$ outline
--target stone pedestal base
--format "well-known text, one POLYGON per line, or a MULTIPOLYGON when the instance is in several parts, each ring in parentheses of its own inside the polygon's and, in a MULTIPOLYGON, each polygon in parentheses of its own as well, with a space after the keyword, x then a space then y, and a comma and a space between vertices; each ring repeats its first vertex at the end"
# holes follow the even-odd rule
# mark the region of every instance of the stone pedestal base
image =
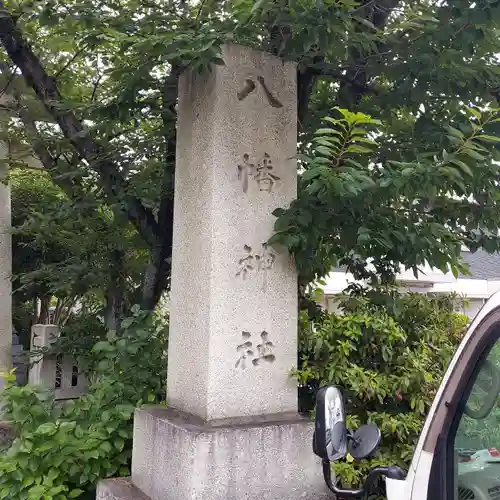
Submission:
POLYGON ((225 420, 206 423, 192 416, 165 407, 147 407, 136 411, 132 468, 132 483, 123 484, 123 480, 104 481, 99 485, 97 500, 125 499, 178 500, 321 500, 331 499, 331 495, 324 484, 320 460, 312 452, 313 423, 297 415, 277 415, 225 420), (120 496, 119 489, 129 496, 120 496))
POLYGON ((100 482, 98 486, 97 499, 102 500, 152 500, 141 492, 132 482, 130 478, 117 478, 115 479, 109 479, 100 482))

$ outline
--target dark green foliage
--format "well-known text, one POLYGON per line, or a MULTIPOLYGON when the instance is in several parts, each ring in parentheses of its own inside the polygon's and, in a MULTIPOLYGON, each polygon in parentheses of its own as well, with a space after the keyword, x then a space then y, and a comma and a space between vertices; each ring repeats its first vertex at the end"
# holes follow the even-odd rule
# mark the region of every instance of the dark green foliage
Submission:
POLYGON ((140 285, 140 276, 146 264, 141 247, 132 231, 117 220, 110 208, 95 200, 92 207, 71 199, 54 183, 46 172, 29 170, 15 169, 10 172, 12 205, 14 297, 17 307, 22 307, 23 302, 37 298, 52 297, 68 299, 91 297, 94 303, 103 304, 105 293, 113 281, 113 255, 120 250, 123 278, 120 282, 124 298, 131 302, 136 288, 140 285))
POLYGON ((445 272, 451 269, 455 276, 466 270, 460 259, 461 246, 465 245, 472 250, 482 247, 491 252, 495 251, 499 242, 496 228, 500 226, 500 208, 497 204, 498 194, 497 180, 500 168, 492 159, 500 160, 500 154, 497 149, 500 137, 486 133, 490 126, 500 123, 499 109, 489 109, 482 112, 473 107, 465 108, 454 118, 453 126, 442 124, 439 131, 446 139, 445 149, 435 151, 425 148, 406 157, 402 154, 399 160, 384 160, 382 150, 386 142, 391 140, 388 125, 361 113, 355 113, 336 108, 334 117, 326 117, 324 127, 315 132, 308 155, 299 155, 304 171, 299 178, 299 197, 288 210, 277 209, 276 233, 270 241, 284 244, 295 256, 304 284, 324 276, 336 265, 344 265, 359 279, 371 278, 373 282, 391 282, 402 266, 413 269, 415 273, 426 263, 445 272), (480 208, 484 203, 486 212, 480 208))
POLYGON ((166 326, 146 313, 136 310, 134 316, 123 321, 121 334, 118 338, 113 332, 92 347, 96 362, 96 372, 89 394, 79 399, 55 405, 51 394, 37 387, 17 387, 11 378, 0 398, 5 417, 13 427, 17 438, 5 456, 0 456, 0 497, 12 500, 62 500, 79 497, 91 498, 98 478, 129 475, 132 438, 132 421, 134 409, 144 403, 158 403, 163 399, 166 368, 166 326))
POLYGON ((314 324, 309 323, 305 315, 301 315, 300 344, 300 368, 297 374, 300 383, 315 388, 332 383, 342 388, 351 430, 365 423, 374 422, 380 427, 383 437, 379 457, 353 465, 348 462, 335 464, 335 468, 343 485, 359 485, 370 467, 377 464, 408 466, 413 453, 413 448, 448 363, 460 340, 468 319, 454 311, 458 298, 452 297, 433 298, 418 294, 400 295, 371 292, 379 297, 379 304, 360 294, 348 296, 343 303, 343 315, 330 314, 314 324))
POLYGON ((13 288, 16 300, 21 301, 46 295, 51 287, 51 279, 50 272, 45 270, 52 268, 65 261, 70 255, 69 248, 61 243, 61 238, 50 232, 60 220, 55 220, 55 225, 48 229, 42 221, 47 218, 55 219, 62 208, 65 200, 64 194, 52 182, 48 174, 38 171, 26 171, 13 169, 9 174, 11 187, 13 235, 12 239, 13 251, 13 269, 14 279, 13 288))
MULTIPOLYGON (((298 203, 277 222, 286 246, 296 255, 303 283, 326 273, 336 261, 348 263, 358 274, 367 274, 366 258, 375 258, 377 278, 389 279, 398 263, 414 268, 426 259, 441 269, 450 263, 455 272, 459 269, 458 252, 461 244, 496 251, 498 247, 499 208, 493 186, 498 173, 494 163, 498 120, 485 122, 478 112, 496 100, 500 86, 500 71, 496 56, 500 51, 497 28, 500 17, 499 2, 456 0, 452 4, 425 0, 409 3, 396 0, 359 1, 301 0, 251 0, 186 2, 182 0, 128 0, 121 2, 80 0, 40 2, 10 0, 3 2, 0 33, 5 84, 18 101, 2 115, 2 135, 23 151, 34 149, 50 177, 79 208, 105 205, 119 222, 118 227, 133 228, 134 237, 116 245, 120 251, 133 245, 150 267, 142 266, 132 276, 144 284, 144 300, 151 309, 168 284, 172 223, 172 191, 175 166, 176 87, 179 73, 187 68, 205 71, 211 63, 220 63, 220 43, 233 42, 267 51, 297 63, 299 145, 302 153, 317 158, 300 184, 298 203), (332 144, 331 130, 309 147, 314 133, 334 107, 349 111, 343 122, 356 116, 361 129, 367 126, 378 133, 371 136, 355 133, 343 155, 321 170, 316 161, 332 144), (26 60, 42 62, 36 76, 26 60), (472 107, 470 119, 464 116, 464 106, 472 107), (362 123, 369 116, 383 123, 362 123)), ((67 265, 72 284, 84 276, 97 277, 88 258, 67 265)), ((11 154, 10 165, 26 165, 26 154, 11 154)), ((84 234, 93 242, 103 233, 92 227, 84 234)), ((325 124, 339 129, 341 121, 325 124)))

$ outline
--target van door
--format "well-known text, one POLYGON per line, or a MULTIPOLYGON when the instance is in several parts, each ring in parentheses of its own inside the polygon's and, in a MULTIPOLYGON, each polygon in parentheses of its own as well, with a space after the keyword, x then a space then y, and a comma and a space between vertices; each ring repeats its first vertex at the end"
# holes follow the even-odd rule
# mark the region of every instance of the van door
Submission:
POLYGON ((500 294, 496 293, 488 302, 473 322, 452 361, 436 397, 421 435, 407 479, 411 491, 410 500, 500 500, 500 294))

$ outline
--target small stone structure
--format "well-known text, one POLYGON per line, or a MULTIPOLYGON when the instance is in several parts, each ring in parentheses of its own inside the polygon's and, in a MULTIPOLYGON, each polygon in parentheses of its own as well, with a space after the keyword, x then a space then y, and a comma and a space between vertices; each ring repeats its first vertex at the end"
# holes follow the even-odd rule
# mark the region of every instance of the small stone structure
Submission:
POLYGON ((145 407, 135 412, 132 479, 103 481, 98 487, 98 499, 205 500, 319 500, 330 498, 322 477, 321 465, 312 452, 313 423, 297 414, 297 385, 290 375, 297 362, 297 276, 292 258, 282 249, 268 246, 275 219, 272 213, 277 207, 287 207, 297 194, 296 66, 264 53, 232 45, 223 46, 224 66, 215 66, 209 74, 183 73, 179 86, 177 150, 167 393, 168 407, 145 407))
MULTIPOLYGON (((77 398, 87 393, 88 385, 86 377, 78 371, 78 367, 69 356, 58 356, 43 354, 32 356, 29 374, 29 384, 41 385, 54 390, 56 400, 61 400, 77 398)), ((31 346, 31 352, 35 353, 39 350, 50 346, 59 336, 59 327, 56 325, 39 324, 32 327, 31 346)))
MULTIPOLYGON (((5 178, 8 170, 6 160, 8 156, 8 148, 4 141, 0 141, 0 372, 8 373, 12 366, 12 311, 11 284, 12 262, 11 233, 11 215, 10 188, 5 182, 5 178)), ((3 379, 0 377, 0 391, 4 384, 3 379)))
POLYGON ((21 343, 20 343, 18 335, 14 333, 12 336, 12 364, 15 371, 16 381, 18 385, 22 386, 26 384, 28 380, 28 353, 24 349, 21 343))
POLYGON ((0 420, 0 454, 5 453, 10 447, 16 436, 13 428, 11 423, 0 420))

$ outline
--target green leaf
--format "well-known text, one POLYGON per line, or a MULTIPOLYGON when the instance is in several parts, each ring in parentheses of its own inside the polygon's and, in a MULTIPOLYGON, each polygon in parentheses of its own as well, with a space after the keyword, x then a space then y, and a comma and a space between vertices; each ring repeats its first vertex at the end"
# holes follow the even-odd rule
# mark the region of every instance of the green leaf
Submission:
POLYGON ((469 108, 465 108, 467 112, 479 120, 481 120, 482 116, 480 112, 480 111, 475 108, 471 107, 467 107, 469 108))
POLYGON ((122 451, 124 447, 125 443, 125 441, 124 440, 120 438, 116 438, 113 442, 113 443, 115 447, 118 451, 122 451))
POLYGON ((56 434, 58 429, 57 425, 53 422, 46 422, 38 427, 35 432, 37 435, 50 436, 54 435, 56 434))
POLYGON ((359 145, 353 144, 352 144, 347 148, 347 152, 350 153, 363 153, 361 154, 369 153, 373 153, 373 150, 359 145))
POLYGON ((345 163, 354 167, 361 170, 365 170, 367 168, 357 161, 352 159, 353 158, 344 158, 344 160, 343 160, 345 163))
POLYGON ((445 129, 454 137, 459 139, 463 139, 464 138, 464 134, 462 132, 455 128, 451 126, 446 126, 445 129))
POLYGON ((321 128, 315 131, 316 136, 317 135, 331 135, 342 136, 344 135, 343 132, 333 128, 321 128))
POLYGON ((122 477, 127 477, 130 473, 129 469, 126 467, 121 467, 119 470, 119 476, 122 477))
POLYGON ((112 364, 109 360, 105 359, 103 359, 97 364, 96 369, 99 372, 104 372, 108 371, 112 368, 112 364))
POLYGON ((256 0, 251 9, 250 13, 253 14, 262 9, 265 4, 266 4, 267 0, 256 0))
POLYGON ((315 148, 316 152, 320 153, 326 156, 327 157, 331 157, 333 154, 333 149, 325 147, 326 146, 318 146, 315 148))
MULTIPOLYGON (((29 475, 25 477, 24 476, 21 487, 24 489, 31 485, 35 482, 35 478, 33 476, 29 476, 29 475)), ((6 497, 1 497, 4 498, 6 497)))
POLYGON ((112 448, 112 446, 109 442, 105 441, 100 445, 100 449, 106 453, 107 453, 111 452, 112 448))
MULTIPOLYGON (((363 143, 375 146, 377 146, 377 143, 373 140, 366 137, 361 137, 357 136, 359 137, 355 137, 351 140, 354 141, 356 143, 363 143)), ((370 152, 372 151, 371 149, 370 152)))
POLYGON ((483 156, 472 149, 468 148, 463 150, 464 154, 465 154, 475 159, 480 161, 484 161, 485 160, 484 156, 483 156))
POLYGON ((493 136, 491 135, 481 134, 475 136, 476 138, 481 140, 485 142, 496 143, 500 143, 500 137, 493 136))
POLYGON ((85 460, 94 459, 98 459, 99 457, 99 452, 96 450, 89 450, 83 454, 83 456, 85 460))
POLYGON ((110 342, 104 341, 99 341, 94 345, 93 350, 93 351, 98 352, 112 352, 116 349, 115 348, 110 342))
POLYGON ((449 158, 449 162, 457 166, 467 175, 472 177, 473 173, 471 169, 467 164, 462 161, 455 158, 451 158, 450 160, 449 158))

